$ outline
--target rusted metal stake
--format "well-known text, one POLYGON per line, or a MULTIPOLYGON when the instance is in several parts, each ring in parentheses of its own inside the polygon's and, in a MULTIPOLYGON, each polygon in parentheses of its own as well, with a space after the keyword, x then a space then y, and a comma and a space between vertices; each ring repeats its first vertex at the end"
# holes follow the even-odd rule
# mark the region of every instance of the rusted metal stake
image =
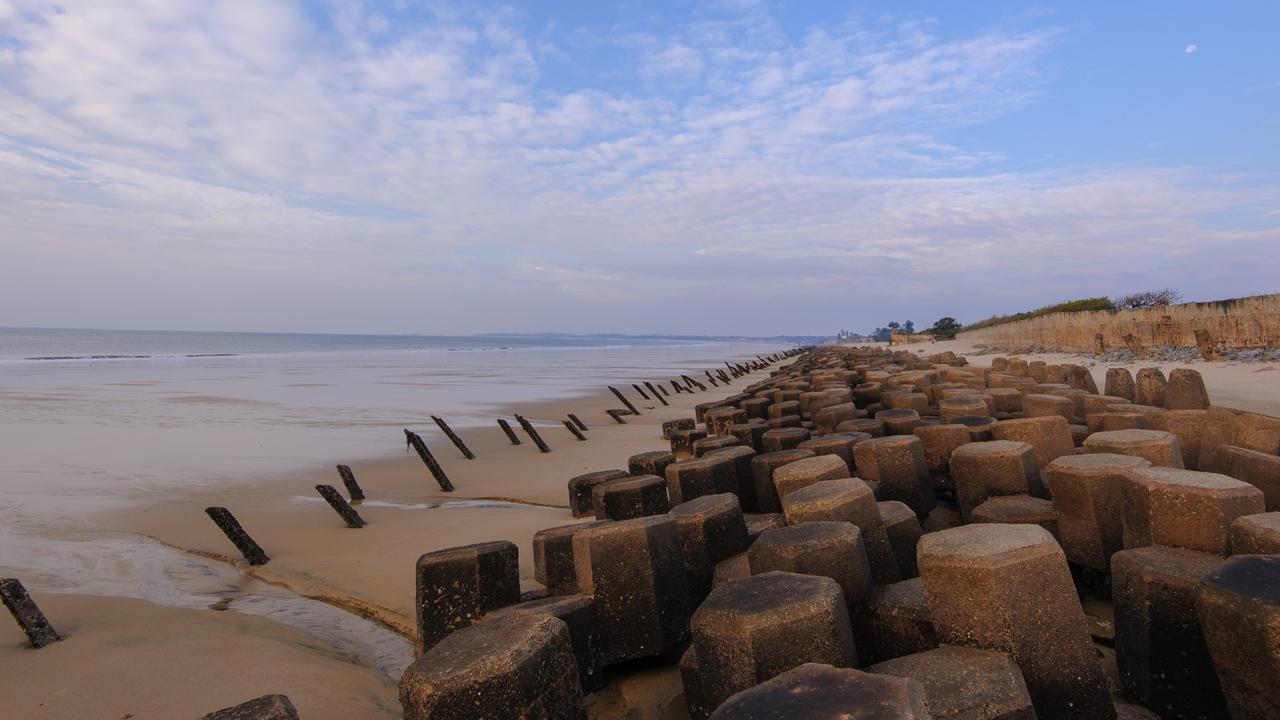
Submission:
POLYGON ((609 409, 605 412, 619 424, 626 424, 626 421, 622 417, 622 416, 630 413, 623 409, 609 409))
POLYGON ((531 423, 526 419, 517 413, 514 417, 529 436, 542 453, 548 453, 551 451, 549 447, 541 437, 531 423))
POLYGON ((576 415, 572 413, 568 413, 568 417, 579 429, 585 431, 589 429, 584 422, 579 419, 576 415))
POLYGON ((642 398, 646 400, 650 399, 643 389, 637 384, 633 383, 633 387, 642 398))
POLYGON ((583 441, 587 439, 579 429, 569 420, 562 420, 564 425, 578 440, 583 441))
POLYGON ((206 513, 224 533, 227 537, 239 550, 247 561, 252 565, 259 565, 266 564, 270 558, 256 542, 251 538, 231 512, 227 508, 215 506, 204 509, 206 513))
POLYGON ((632 414, 639 415, 640 413, 635 407, 622 393, 612 386, 607 387, 624 405, 632 414))
POLYGON ((61 639, 60 635, 56 632, 31 598, 20 581, 15 578, 0 579, 0 600, 9 610, 28 639, 31 646, 37 650, 61 639))
POLYGON ((506 435, 512 445, 519 445, 522 443, 505 419, 497 419, 497 423, 506 435))
POLYGON ((420 436, 405 428, 406 438, 409 444, 418 454, 439 485, 442 491, 452 492, 454 487, 441 467, 420 436))
POLYGON ((475 459, 475 455, 470 450, 462 440, 447 424, 442 418, 432 415, 433 420, 453 443, 462 453, 466 459, 475 459))
POLYGON ((717 387, 720 385, 715 378, 709 371, 704 370, 705 373, 708 379, 711 383, 713 387, 717 387))
POLYGON ((675 380, 670 380, 671 384, 677 394, 685 391, 675 380))
POLYGON ((365 499, 362 489, 357 482, 350 467, 343 464, 337 464, 337 470, 351 500, 354 501, 360 501, 365 499))
POLYGON ((334 487, 326 484, 318 484, 314 488, 338 514, 349 528, 358 529, 364 527, 365 523, 362 518, 355 510, 338 492, 334 487))

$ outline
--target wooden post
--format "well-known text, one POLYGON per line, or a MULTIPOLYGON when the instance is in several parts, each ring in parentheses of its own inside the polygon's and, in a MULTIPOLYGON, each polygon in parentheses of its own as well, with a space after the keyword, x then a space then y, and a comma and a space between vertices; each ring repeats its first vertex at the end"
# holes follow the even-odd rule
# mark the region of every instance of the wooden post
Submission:
POLYGON ((314 488, 338 514, 349 528, 358 529, 364 527, 365 523, 361 517, 355 510, 337 491, 334 487, 326 484, 318 484, 314 488))
POLYGON ((33 601, 20 581, 15 578, 0 579, 0 600, 9 610, 28 639, 33 648, 39 649, 62 639, 33 601))
POLYGON ((410 446, 415 450, 444 492, 452 492, 454 487, 437 461, 434 457, 421 437, 405 428, 406 437, 410 446))
POLYGON ((250 537, 237 520, 227 508, 214 506, 205 509, 206 513, 224 533, 227 537, 240 551, 246 560, 252 565, 259 565, 266 564, 270 558, 256 542, 250 537))
POLYGON ((646 400, 650 399, 643 389, 637 384, 633 383, 633 387, 642 398, 646 400))
POLYGON ((544 441, 530 422, 519 414, 515 414, 514 417, 529 436, 542 453, 548 453, 551 451, 548 445, 544 441))
POLYGON ((683 388, 674 380, 670 380, 671 384, 677 394, 683 393, 683 388))
POLYGON ((719 386, 719 384, 715 378, 710 372, 709 370, 704 370, 704 372, 714 388, 719 386))
POLYGON ((722 382, 727 385, 731 383, 731 379, 725 372, 723 369, 718 369, 717 372, 722 382))
POLYGON ((365 499, 362 489, 357 482, 350 467, 339 463, 336 467, 342 481, 348 492, 349 497, 353 501, 360 501, 365 499))
POLYGON ((624 405, 632 414, 639 415, 641 414, 630 401, 626 399, 622 393, 612 386, 608 386, 608 388, 624 405))
POLYGON ((699 382, 695 380, 687 375, 680 376, 685 380, 688 385, 696 386, 702 391, 706 391, 706 387, 699 382))
POLYGON ((514 445, 519 445, 522 443, 505 419, 497 419, 497 423, 506 435, 513 446, 514 445))
POLYGON ((562 420, 563 423, 568 430, 580 441, 584 441, 587 439, 573 422, 569 420, 562 420))
POLYGON ((669 404, 659 391, 649 381, 645 381, 644 384, 650 391, 654 397, 658 400, 665 406, 669 404))
POLYGON ((475 459, 475 456, 464 443, 459 436, 457 436, 441 417, 431 416, 433 420, 453 443, 462 453, 466 459, 475 459))
POLYGON ((660 383, 655 387, 660 391, 662 395, 668 397, 670 396, 670 392, 666 390, 666 388, 660 383))
POLYGON ((609 409, 605 412, 619 424, 626 424, 626 421, 621 417, 629 412, 622 409, 609 409))
POLYGON ((589 429, 584 422, 579 419, 576 415, 572 413, 568 413, 568 417, 577 427, 579 429, 585 431, 589 429))

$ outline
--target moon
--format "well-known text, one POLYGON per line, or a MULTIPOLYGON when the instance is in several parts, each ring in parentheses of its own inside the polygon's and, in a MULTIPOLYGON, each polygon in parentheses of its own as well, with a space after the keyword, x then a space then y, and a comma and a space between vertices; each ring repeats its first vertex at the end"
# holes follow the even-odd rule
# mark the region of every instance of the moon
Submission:
POLYGON ((1193 54, 1198 50, 1197 45, 1193 43, 1194 44, 1188 44, 1185 49, 1185 53, 1189 55, 1193 54))

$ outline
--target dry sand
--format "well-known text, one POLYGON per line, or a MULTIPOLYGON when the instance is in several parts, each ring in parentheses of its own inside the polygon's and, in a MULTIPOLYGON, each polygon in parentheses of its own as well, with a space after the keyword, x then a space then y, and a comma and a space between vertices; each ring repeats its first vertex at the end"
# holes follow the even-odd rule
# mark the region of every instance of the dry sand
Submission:
MULTIPOLYGON (((625 467, 629 455, 668 447, 660 428, 662 420, 693 416, 693 405, 726 396, 764 375, 758 371, 732 384, 693 394, 670 394, 667 406, 626 393, 643 413, 617 425, 603 410, 620 405, 609 392, 518 409, 531 420, 558 423, 538 428, 553 450, 544 455, 516 428, 524 444, 513 447, 497 427, 459 430, 478 458, 468 461, 448 443, 431 446, 457 490, 442 493, 415 454, 363 462, 343 457, 323 458, 324 469, 212 488, 202 486, 153 498, 145 505, 106 513, 91 523, 101 530, 142 534, 185 551, 232 562, 253 576, 361 613, 409 638, 413 637, 414 565, 418 555, 431 550, 490 540, 509 539, 520 547, 522 585, 534 588, 531 539, 538 529, 575 522, 568 509, 566 481, 576 473, 625 467), (368 524, 361 530, 348 529, 314 491, 317 482, 342 486, 330 463, 349 462, 368 499, 356 507, 368 524), (250 568, 202 511, 208 505, 228 506, 272 558, 267 565, 250 568), (558 421, 571 411, 589 425, 586 442, 576 440, 558 421), (496 501, 467 507, 432 504, 484 499, 496 501)), ((261 619, 213 611, 172 610, 135 600, 43 595, 35 598, 68 640, 40 651, 25 649, 12 625, 2 637, 5 670, 0 696, 29 703, 30 717, 192 717, 269 691, 289 694, 304 717, 399 717, 393 679, 339 658, 307 636, 261 619)), ((653 717, 678 711, 679 681, 674 668, 651 668, 616 681, 596 700, 593 716, 653 717)))

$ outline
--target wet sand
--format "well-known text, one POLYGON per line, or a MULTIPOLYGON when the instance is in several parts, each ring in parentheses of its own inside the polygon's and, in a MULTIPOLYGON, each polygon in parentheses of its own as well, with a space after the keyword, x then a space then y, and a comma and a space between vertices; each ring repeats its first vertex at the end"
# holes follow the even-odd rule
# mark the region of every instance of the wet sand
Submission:
MULTIPOLYGON (((566 483, 571 476, 598 469, 625 468, 629 455, 668 447, 660 432, 662 420, 693 416, 693 405, 726 396, 763 376, 758 371, 730 385, 692 394, 670 394, 667 407, 626 392, 643 414, 620 425, 603 412, 620 404, 607 390, 578 398, 526 404, 515 409, 533 421, 553 451, 543 455, 517 427, 523 444, 513 447, 497 427, 457 429, 478 458, 467 461, 447 440, 428 440, 457 490, 442 493, 415 453, 370 460, 337 456, 317 459, 317 469, 273 476, 165 489, 140 504, 103 511, 82 520, 85 532, 121 532, 147 537, 186 553, 225 562, 250 576, 358 613, 407 638, 413 638, 414 564, 420 553, 487 540, 509 539, 519 545, 522 586, 534 589, 531 538, 538 529, 575 522, 568 509, 566 483), (318 482, 343 489, 333 463, 350 464, 368 499, 356 506, 368 526, 349 530, 315 492, 318 482), (249 567, 202 510, 211 504, 228 506, 272 558, 265 566, 249 567), (558 421, 572 411, 589 426, 586 442, 576 440, 558 421)), ((85 596, 36 594, 52 623, 68 638, 52 652, 26 650, 12 625, 2 637, 7 676, 0 697, 19 697, 30 704, 29 718, 79 716, 79 703, 137 717, 194 716, 268 692, 285 692, 305 717, 399 717, 394 685, 399 673, 379 674, 366 659, 335 659, 334 649, 307 635, 258 618, 206 610, 175 610, 140 601, 85 596), (70 681, 105 667, 90 683, 70 681), (152 677, 163 680, 163 692, 151 692, 152 677), (202 670, 169 673, 190 663, 202 670)), ((592 703, 592 717, 653 717, 679 712, 679 680, 673 666, 623 671, 592 703)))

